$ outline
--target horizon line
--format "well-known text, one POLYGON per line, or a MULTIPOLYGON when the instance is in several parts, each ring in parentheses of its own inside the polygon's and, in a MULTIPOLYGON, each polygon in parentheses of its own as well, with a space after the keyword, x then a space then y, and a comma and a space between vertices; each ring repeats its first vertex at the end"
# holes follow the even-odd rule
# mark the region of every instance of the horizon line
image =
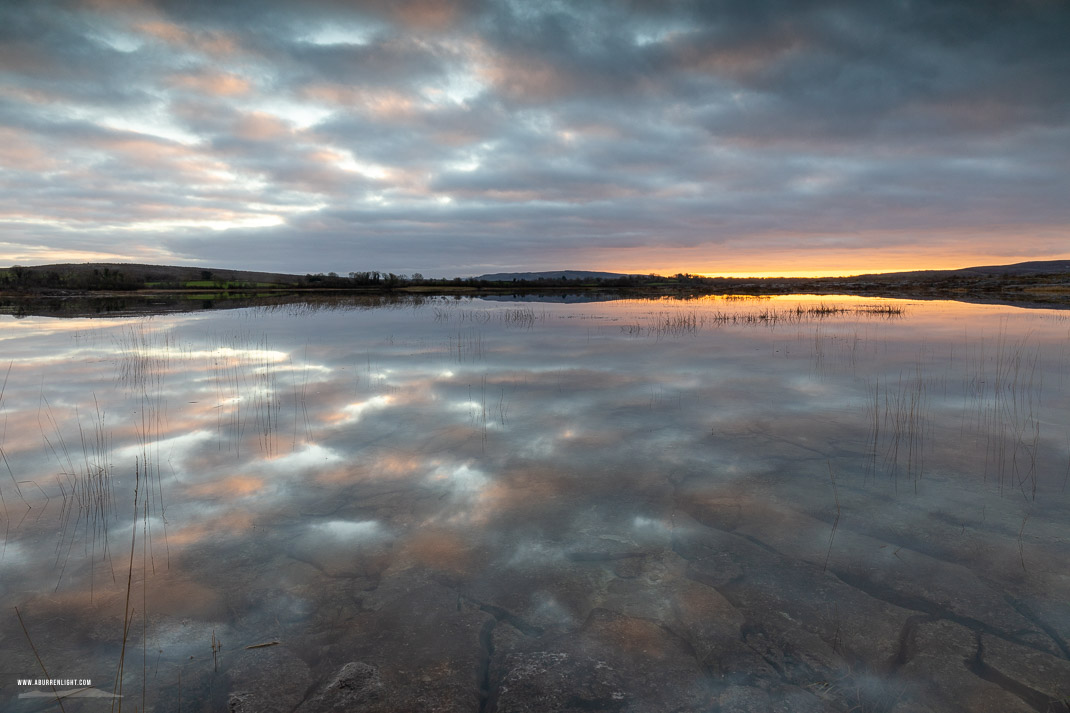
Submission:
MULTIPOLYGON (((723 272, 657 271, 642 272, 579 268, 533 269, 499 269, 478 274, 461 275, 457 274, 439 277, 426 276, 420 271, 393 273, 411 279, 413 275, 420 274, 423 279, 439 280, 446 279, 477 279, 484 275, 522 273, 602 272, 623 276, 653 276, 669 278, 679 275, 689 275, 700 278, 743 279, 812 279, 843 278, 918 272, 948 272, 983 267, 1009 267, 1026 263, 1070 261, 1070 258, 1057 258, 1036 259, 1007 263, 973 264, 960 267, 937 267, 873 269, 863 271, 843 270, 788 270, 784 271, 764 270, 752 272, 736 271, 723 272)), ((34 268, 67 265, 131 265, 172 268, 207 269, 295 276, 299 277, 311 274, 327 275, 334 270, 300 273, 238 267, 225 267, 200 263, 143 263, 126 260, 114 261, 87 261, 14 263, 0 269, 10 269, 18 267, 34 268)), ((368 269, 335 273, 345 277, 351 272, 377 272, 383 275, 391 274, 390 271, 368 269)))

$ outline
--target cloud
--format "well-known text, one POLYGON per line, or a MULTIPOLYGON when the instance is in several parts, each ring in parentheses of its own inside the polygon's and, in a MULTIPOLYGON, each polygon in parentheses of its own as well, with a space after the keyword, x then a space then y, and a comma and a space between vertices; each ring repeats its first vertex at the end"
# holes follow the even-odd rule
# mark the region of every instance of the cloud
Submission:
POLYGON ((196 93, 221 96, 229 96, 246 94, 250 89, 250 82, 239 76, 227 73, 199 72, 173 75, 171 79, 173 86, 192 90, 196 93))
POLYGON ((449 275, 479 272, 478 266, 617 268, 626 255, 659 252, 678 270, 716 271, 719 257, 762 265, 770 253, 852 261, 843 268, 868 267, 912 244, 930 260, 992 261, 1001 242, 984 236, 1013 231, 1020 257, 1064 257, 1069 220, 1070 95, 1063 86, 1070 69, 1070 9, 1056 2, 863 4, 835 0, 698 3, 347 2, 81 2, 60 0, 0 9, 0 217, 14 256, 110 253, 122 257, 301 272, 348 268, 449 275), (872 255, 864 265, 829 246, 872 255))

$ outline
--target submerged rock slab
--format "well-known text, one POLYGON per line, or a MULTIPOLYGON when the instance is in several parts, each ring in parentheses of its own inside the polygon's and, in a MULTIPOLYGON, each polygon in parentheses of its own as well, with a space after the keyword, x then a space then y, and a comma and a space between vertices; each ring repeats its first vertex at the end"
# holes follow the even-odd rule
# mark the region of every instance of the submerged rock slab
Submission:
POLYGON ((382 713, 396 709, 383 683, 381 674, 377 667, 359 661, 345 664, 317 693, 298 709, 301 713, 344 713, 352 711, 359 711, 363 713, 382 713))
POLYGON ((620 672, 604 662, 579 659, 564 651, 542 651, 525 654, 512 654, 507 656, 502 664, 504 671, 496 694, 496 710, 500 713, 522 713, 540 711, 548 713, 560 713, 573 710, 591 710, 614 711, 621 710, 626 704, 625 680, 620 672))
POLYGON ((843 710, 804 690, 788 686, 774 687, 770 690, 751 686, 731 685, 723 690, 717 700, 719 713, 830 713, 843 710))
POLYGON ((710 709, 715 699, 706 674, 687 642, 653 622, 600 609, 594 611, 581 628, 573 633, 531 640, 514 640, 519 650, 504 652, 496 650, 491 664, 489 709, 502 713, 564 713, 572 711, 642 711, 646 713, 710 709))
POLYGON ((384 579, 382 586, 363 600, 367 609, 346 625, 345 631, 322 653, 326 659, 338 662, 314 694, 299 710, 303 713, 342 710, 351 703, 355 711, 427 711, 469 713, 478 709, 480 702, 480 673, 484 659, 482 637, 485 624, 493 620, 490 614, 462 603, 456 590, 411 568, 384 579))
POLYGON ((1019 697, 1002 687, 979 676, 978 663, 979 635, 963 626, 947 621, 920 622, 914 635, 909 659, 900 669, 898 673, 913 684, 912 696, 905 696, 901 707, 903 711, 918 710, 915 700, 923 701, 934 711, 970 713, 1026 713, 1036 710, 1019 697))
POLYGON ((289 713, 294 710, 304 697, 312 681, 309 665, 284 646, 274 646, 243 651, 227 673, 232 686, 228 698, 228 713, 289 713))
POLYGON ((1014 693, 1041 710, 1061 711, 1070 709, 1070 661, 1057 657, 989 635, 982 635, 979 642, 978 660, 973 668, 980 676, 1014 693))

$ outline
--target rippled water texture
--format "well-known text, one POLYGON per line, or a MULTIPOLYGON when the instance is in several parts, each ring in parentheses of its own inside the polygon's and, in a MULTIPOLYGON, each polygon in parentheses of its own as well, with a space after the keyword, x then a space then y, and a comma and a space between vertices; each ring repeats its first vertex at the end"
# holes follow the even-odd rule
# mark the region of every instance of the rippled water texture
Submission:
MULTIPOLYGON (((1070 694, 1070 493, 1070 323, 1065 312, 996 306, 805 297, 556 304, 437 298, 387 307, 288 307, 117 319, 1 318, 3 534, 0 633, 3 710, 54 710, 14 682, 21 677, 88 678, 102 692, 120 689, 126 710, 350 711, 1062 711, 1070 694)), ((111 704, 80 697, 66 700, 65 710, 103 710, 111 704)))

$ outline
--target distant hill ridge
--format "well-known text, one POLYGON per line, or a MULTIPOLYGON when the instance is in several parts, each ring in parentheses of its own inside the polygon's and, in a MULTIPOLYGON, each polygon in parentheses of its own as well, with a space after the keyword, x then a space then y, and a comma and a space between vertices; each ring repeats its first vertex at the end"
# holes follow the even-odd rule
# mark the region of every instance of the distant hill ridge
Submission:
POLYGON ((490 281, 534 281, 542 279, 562 280, 617 279, 617 278, 633 276, 633 274, 593 271, 571 270, 559 270, 557 271, 525 272, 495 273, 479 275, 474 279, 490 281))
MULTIPOLYGON (((1005 265, 978 266, 955 269, 919 270, 888 273, 874 273, 885 277, 965 274, 994 275, 1056 274, 1070 272, 1070 260, 1052 260, 1048 261, 1031 261, 1005 265)), ((480 275, 474 279, 490 281, 532 281, 542 279, 612 279, 636 276, 642 277, 646 274, 567 270, 554 271, 498 273, 480 275)))
POLYGON ((1048 274, 1070 272, 1070 260, 1053 260, 1049 261, 1032 261, 1000 266, 985 266, 964 268, 954 271, 962 273, 987 274, 1008 274, 1012 275, 1027 274, 1048 274))
POLYGON ((83 275, 106 269, 113 272, 120 272, 133 279, 154 281, 224 280, 275 283, 290 283, 301 276, 291 274, 189 266, 156 265, 133 263, 95 263, 67 263, 26 266, 21 269, 37 273, 54 272, 83 275))
MULTIPOLYGON (((56 272, 70 274, 90 274, 96 271, 121 271, 127 278, 150 281, 228 280, 266 283, 291 284, 302 280, 303 275, 192 266, 153 265, 133 263, 66 263, 26 266, 18 269, 35 273, 56 272)), ((1030 261, 1005 265, 976 266, 949 270, 923 270, 857 275, 857 277, 880 277, 884 278, 965 275, 1006 275, 1013 276, 1070 273, 1070 260, 1030 261)), ((554 280, 609 280, 626 277, 645 277, 646 274, 575 270, 555 270, 551 271, 490 273, 477 276, 473 279, 494 282, 554 280)), ((844 278, 824 278, 832 280, 844 278)))

